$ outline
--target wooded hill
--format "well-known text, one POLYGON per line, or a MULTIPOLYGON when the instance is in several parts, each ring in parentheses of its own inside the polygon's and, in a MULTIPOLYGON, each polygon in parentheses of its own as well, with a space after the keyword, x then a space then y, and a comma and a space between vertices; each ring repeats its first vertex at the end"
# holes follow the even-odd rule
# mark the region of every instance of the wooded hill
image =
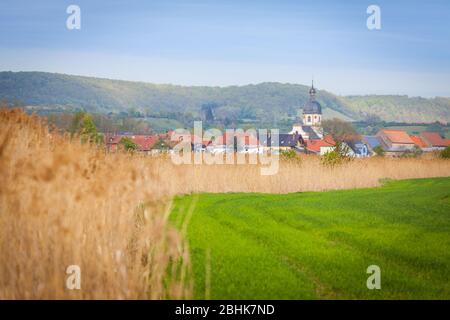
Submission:
MULTIPOLYGON (((70 110, 83 110, 100 113, 123 113, 150 117, 174 119, 186 116, 190 118, 211 117, 219 121, 254 120, 265 122, 276 122, 294 118, 303 104, 309 99, 309 86, 296 84, 264 83, 253 85, 218 87, 165 85, 59 74, 40 72, 0 72, 0 99, 10 103, 19 102, 25 105, 70 110)), ((409 122, 450 122, 450 98, 428 98, 389 95, 349 96, 338 96, 320 89, 317 94, 317 100, 322 104, 325 117, 337 117, 349 120, 365 120, 372 118, 386 121, 409 122)))

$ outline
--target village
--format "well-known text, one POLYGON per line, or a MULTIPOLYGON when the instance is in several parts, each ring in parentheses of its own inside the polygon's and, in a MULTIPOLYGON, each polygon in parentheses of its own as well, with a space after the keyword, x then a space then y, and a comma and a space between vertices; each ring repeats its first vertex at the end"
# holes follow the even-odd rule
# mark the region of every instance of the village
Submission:
MULTIPOLYGON (((437 306, 449 307, 450 297, 450 71, 450 0, 372 1, 227 1, 193 0, 0 1, 0 149, 0 306, 2 311, 43 313, 62 306, 73 316, 85 317, 83 305, 98 306, 98 318, 110 314, 130 317, 139 312, 151 319, 267 319, 300 318, 310 312, 319 317, 386 315, 385 306, 401 314, 436 311, 437 306)), ((67 311, 53 313, 63 318, 67 311)))
POLYGON ((214 154, 234 152, 250 154, 256 154, 270 151, 275 153, 292 152, 303 154, 324 155, 329 152, 335 150, 338 143, 342 146, 346 156, 360 158, 382 155, 393 157, 399 157, 409 155, 415 155, 443 150, 450 145, 450 139, 445 139, 437 132, 424 131, 417 135, 410 135, 405 130, 381 128, 375 135, 352 135, 344 138, 339 142, 330 134, 324 131, 322 124, 322 106, 316 99, 316 90, 312 83, 309 93, 309 99, 302 109, 302 117, 292 126, 292 130, 288 133, 279 133, 275 134, 268 130, 257 131, 253 129, 243 130, 228 130, 224 133, 214 134, 203 134, 203 131, 191 133, 185 130, 170 130, 163 134, 142 135, 131 133, 105 133, 105 144, 108 151, 115 152, 123 146, 127 141, 131 149, 140 153, 153 155, 163 153, 171 153, 176 145, 181 142, 189 144, 191 152, 205 152, 214 154))

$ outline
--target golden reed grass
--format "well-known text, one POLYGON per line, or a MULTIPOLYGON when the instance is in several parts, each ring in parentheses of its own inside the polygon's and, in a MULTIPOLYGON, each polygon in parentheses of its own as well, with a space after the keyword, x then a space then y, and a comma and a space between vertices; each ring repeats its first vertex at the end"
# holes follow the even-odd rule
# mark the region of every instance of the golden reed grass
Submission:
MULTIPOLYGON (((200 192, 252 192, 281 193, 369 187, 378 186, 383 178, 400 179, 450 176, 450 161, 431 158, 394 159, 390 158, 358 159, 334 168, 324 167, 316 156, 306 156, 300 161, 282 161, 277 175, 262 176, 257 165, 174 165, 168 157, 153 157, 120 153, 108 154, 101 148, 96 148, 51 132, 36 116, 28 116, 18 110, 1 109, 0 116, 0 298, 123 299, 136 299, 189 298, 192 291, 192 283, 189 279, 189 260, 187 244, 183 236, 169 225, 170 199, 173 195, 200 192), (73 264, 81 266, 81 290, 67 290, 66 285, 66 267, 73 264)), ((192 207, 186 214, 192 214, 192 207)))
POLYGON ((152 171, 145 171, 145 165, 140 159, 124 154, 107 155, 104 151, 71 140, 67 137, 51 134, 36 116, 30 117, 18 110, 1 109, 0 115, 0 299, 143 299, 184 298, 190 297, 190 285, 184 276, 188 258, 182 238, 167 222, 168 202, 154 196, 146 185, 155 183, 157 179, 152 171), (81 290, 67 290, 66 285, 66 267, 77 264, 81 269, 81 290))

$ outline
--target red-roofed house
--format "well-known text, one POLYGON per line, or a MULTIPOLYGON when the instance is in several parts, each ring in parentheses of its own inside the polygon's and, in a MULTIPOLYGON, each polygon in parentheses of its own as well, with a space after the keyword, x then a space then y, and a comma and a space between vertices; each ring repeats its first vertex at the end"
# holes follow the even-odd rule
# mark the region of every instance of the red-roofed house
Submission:
POLYGON ((411 135, 410 137, 413 141, 415 145, 419 148, 424 151, 431 151, 431 147, 422 137, 418 136, 411 135))
POLYGON ((113 152, 117 151, 119 142, 122 138, 122 136, 116 135, 112 135, 106 134, 105 137, 105 144, 107 148, 108 151, 113 152))
POLYGON ((121 139, 126 137, 133 141, 138 147, 137 151, 142 152, 148 152, 152 150, 152 148, 160 138, 158 135, 138 135, 121 134, 117 135, 105 135, 105 143, 107 147, 108 151, 114 152, 118 150, 121 139))
POLYGON ((422 132, 421 135, 422 140, 423 140, 434 150, 441 150, 445 148, 449 145, 445 138, 444 140, 439 133, 435 132, 422 132))
POLYGON ((382 129, 375 135, 379 138, 381 146, 385 152, 386 155, 400 155, 406 152, 414 150, 415 146, 414 142, 411 138, 405 131, 401 130, 386 129, 382 129))
POLYGON ((155 144, 160 139, 158 135, 139 135, 135 136, 132 136, 132 140, 138 145, 138 151, 145 152, 150 151, 155 144))
POLYGON ((335 148, 336 143, 332 137, 331 135, 328 135, 323 138, 323 140, 305 140, 305 143, 307 151, 313 153, 321 155, 323 155, 331 151, 335 148))
POLYGON ((333 135, 327 135, 322 139, 327 143, 333 145, 337 144, 336 143, 332 136, 333 135))

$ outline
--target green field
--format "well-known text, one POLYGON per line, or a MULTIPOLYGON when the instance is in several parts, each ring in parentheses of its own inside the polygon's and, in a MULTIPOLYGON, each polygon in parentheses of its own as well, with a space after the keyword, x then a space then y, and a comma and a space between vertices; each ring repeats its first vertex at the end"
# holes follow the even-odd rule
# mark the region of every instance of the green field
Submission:
POLYGON ((184 220, 189 241, 194 280, 194 298, 229 299, 444 299, 450 299, 450 178, 428 179, 387 182, 383 187, 342 191, 297 193, 283 195, 231 193, 227 194, 201 194, 176 198, 171 219, 181 230, 184 220), (378 265, 381 269, 381 290, 369 290, 366 286, 368 275, 365 271, 369 265, 378 265), (190 215, 189 207, 194 208, 190 215))

